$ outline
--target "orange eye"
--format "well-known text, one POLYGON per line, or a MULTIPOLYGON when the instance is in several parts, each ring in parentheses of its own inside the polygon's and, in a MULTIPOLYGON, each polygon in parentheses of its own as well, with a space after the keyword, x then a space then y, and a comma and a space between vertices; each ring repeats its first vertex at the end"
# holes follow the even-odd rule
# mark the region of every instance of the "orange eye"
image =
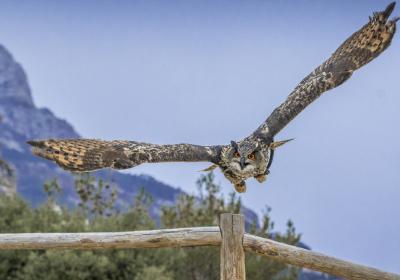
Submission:
POLYGON ((248 159, 253 160, 255 159, 255 154, 253 153, 248 155, 248 159))
POLYGON ((240 153, 236 152, 234 153, 234 157, 238 157, 236 158, 240 157, 240 153))

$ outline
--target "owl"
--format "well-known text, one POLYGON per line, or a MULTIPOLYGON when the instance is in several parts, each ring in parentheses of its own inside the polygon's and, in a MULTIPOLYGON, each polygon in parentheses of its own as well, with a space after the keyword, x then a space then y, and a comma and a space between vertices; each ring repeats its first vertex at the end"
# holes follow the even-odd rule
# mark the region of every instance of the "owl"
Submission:
POLYGON ((209 162, 213 164, 206 171, 219 168, 227 179, 232 183, 237 192, 242 193, 246 191, 245 181, 249 178, 254 178, 260 183, 266 180, 276 149, 291 140, 274 141, 275 136, 302 111, 325 92, 340 85, 350 78, 354 71, 365 65, 379 55, 389 46, 396 31, 396 23, 399 18, 388 20, 396 4, 392 3, 383 11, 374 13, 367 23, 350 37, 324 62, 302 80, 282 104, 278 106, 260 126, 249 137, 223 145, 202 146, 190 144, 158 145, 133 141, 108 141, 85 139, 56 139, 27 141, 33 148, 33 153, 41 157, 55 162, 64 169, 77 172, 83 172, 106 168, 121 169, 128 169, 144 163, 175 162, 209 162))

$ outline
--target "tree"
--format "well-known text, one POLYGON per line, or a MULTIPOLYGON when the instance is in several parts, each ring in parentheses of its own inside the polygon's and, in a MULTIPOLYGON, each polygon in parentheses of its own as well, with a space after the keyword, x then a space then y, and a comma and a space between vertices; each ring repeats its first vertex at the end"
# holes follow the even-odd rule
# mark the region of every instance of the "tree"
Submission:
MULTIPOLYGON (((219 215, 225 212, 240 213, 242 206, 240 198, 237 198, 235 193, 230 194, 227 203, 220 194, 220 186, 215 183, 213 172, 206 175, 202 175, 197 182, 199 192, 199 196, 184 194, 180 196, 176 205, 163 208, 161 218, 162 225, 168 228, 177 227, 185 227, 219 225, 219 215)), ((219 279, 219 248, 199 248, 193 248, 181 249, 170 266, 170 270, 174 271, 174 279, 192 279, 196 280, 205 279, 219 279)), ((299 269, 275 262, 259 256, 248 254, 246 256, 246 274, 249 279, 269 279, 284 280, 297 279, 299 273, 299 269)), ((251 233, 264 237, 273 238, 278 241, 293 245, 298 245, 301 236, 297 234, 294 226, 292 222, 288 220, 286 233, 282 234, 273 232, 273 222, 271 221, 270 214, 271 209, 267 208, 262 218, 262 222, 260 227, 256 226, 256 221, 253 222, 249 229, 251 233)))
MULTIPOLYGON (((220 193, 220 186, 215 183, 213 172, 200 177, 198 181, 198 195, 181 194, 175 205, 167 206, 162 209, 159 221, 149 214, 153 202, 151 196, 146 193, 144 187, 135 197, 130 208, 122 212, 115 211, 115 199, 110 197, 111 189, 106 187, 108 183, 97 181, 90 175, 76 178, 77 191, 81 200, 79 209, 69 209, 65 207, 55 207, 58 195, 62 189, 56 178, 46 182, 43 188, 48 196, 47 202, 34 209, 17 197, 0 196, 0 232, 53 232, 118 231, 152 229, 158 226, 170 228, 218 225, 219 215, 224 212, 240 213, 242 207, 240 199, 234 194, 230 194, 226 201, 220 193)), ((82 251, 0 251, 0 279, 133 279, 137 280, 158 279, 164 280, 177 279, 211 280, 219 278, 219 247, 197 247, 195 248, 182 248, 82 251)), ((298 269, 254 255, 248 254, 245 259, 248 279, 296 280, 298 273, 298 269)), ((295 245, 300 241, 300 235, 297 234, 293 223, 289 221, 286 232, 280 233, 273 232, 273 223, 270 217, 270 211, 268 207, 263 216, 261 226, 254 221, 248 229, 251 233, 295 245)))
POLYGON ((116 209, 115 206, 116 199, 118 195, 117 187, 109 182, 105 182, 101 179, 96 180, 90 173, 83 173, 76 175, 75 182, 75 188, 81 200, 79 205, 84 212, 90 217, 95 216, 100 216, 104 215, 111 216, 116 209))

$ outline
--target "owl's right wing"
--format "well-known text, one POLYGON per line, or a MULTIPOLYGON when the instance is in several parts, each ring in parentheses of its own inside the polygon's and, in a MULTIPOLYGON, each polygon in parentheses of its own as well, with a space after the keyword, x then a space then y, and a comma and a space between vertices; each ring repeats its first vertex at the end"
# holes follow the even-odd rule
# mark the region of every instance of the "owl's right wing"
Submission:
POLYGON ((300 82, 300 83, 281 105, 274 110, 264 123, 262 123, 254 133, 247 138, 255 139, 270 144, 274 136, 310 104, 318 98, 323 93, 340 85, 348 79, 349 79, 353 72, 371 61, 384 51, 389 46, 396 31, 396 22, 399 18, 387 21, 395 6, 393 1, 384 11, 375 13, 370 19, 368 23, 350 37, 335 51, 331 57, 300 82))
POLYGON ((104 168, 123 169, 128 169, 143 163, 172 162, 197 162, 204 161, 218 164, 220 156, 221 146, 202 146, 189 144, 159 145, 130 141, 109 141, 86 139, 51 139, 40 141, 27 141, 33 148, 33 154, 55 162, 65 170, 83 172, 96 170, 104 168))

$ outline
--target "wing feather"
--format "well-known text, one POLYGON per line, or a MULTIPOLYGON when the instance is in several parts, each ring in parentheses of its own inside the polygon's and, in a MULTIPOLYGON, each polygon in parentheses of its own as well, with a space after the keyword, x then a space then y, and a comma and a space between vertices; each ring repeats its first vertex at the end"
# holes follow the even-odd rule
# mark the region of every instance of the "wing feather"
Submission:
POLYGON ((33 146, 33 154, 55 162, 64 169, 71 171, 91 171, 104 168, 123 169, 131 168, 143 163, 168 162, 190 162, 207 161, 215 163, 219 161, 220 146, 202 146, 187 144, 165 145, 157 145, 132 141, 107 141, 91 139, 51 139, 40 141, 28 141, 29 144, 33 146))
POLYGON ((333 53, 331 57, 300 82, 300 83, 282 104, 274 110, 264 123, 261 124, 253 134, 248 137, 258 139, 269 144, 277 133, 282 129, 303 110, 323 93, 340 85, 348 79, 354 71, 371 61, 384 51, 390 44, 395 33, 396 29, 396 22, 399 18, 387 21, 395 6, 395 3, 391 3, 384 11, 375 13, 370 19, 369 22, 351 36, 333 53))

